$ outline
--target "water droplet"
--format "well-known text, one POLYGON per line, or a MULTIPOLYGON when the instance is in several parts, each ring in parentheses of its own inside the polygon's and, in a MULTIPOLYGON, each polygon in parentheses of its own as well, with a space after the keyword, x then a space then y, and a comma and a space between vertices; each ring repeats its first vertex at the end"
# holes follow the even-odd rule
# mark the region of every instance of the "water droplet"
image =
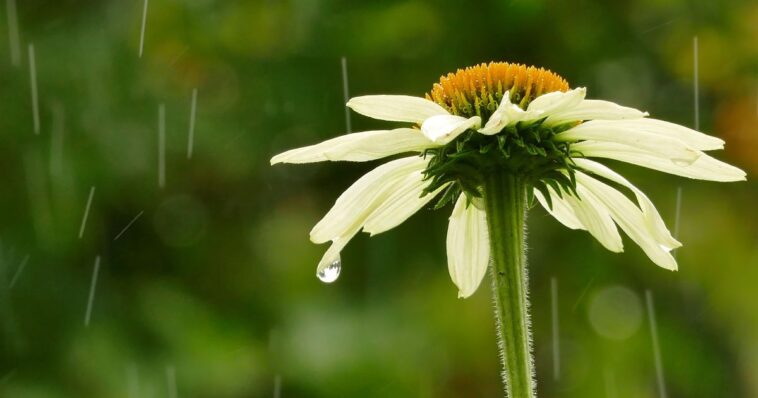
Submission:
POLYGON ((697 160, 697 157, 693 159, 678 158, 672 159, 672 162, 676 165, 682 167, 687 167, 694 163, 695 160, 697 160))
POLYGON ((341 258, 338 256, 332 263, 317 272, 317 276, 322 282, 327 283, 331 283, 337 280, 340 274, 341 270, 341 258))

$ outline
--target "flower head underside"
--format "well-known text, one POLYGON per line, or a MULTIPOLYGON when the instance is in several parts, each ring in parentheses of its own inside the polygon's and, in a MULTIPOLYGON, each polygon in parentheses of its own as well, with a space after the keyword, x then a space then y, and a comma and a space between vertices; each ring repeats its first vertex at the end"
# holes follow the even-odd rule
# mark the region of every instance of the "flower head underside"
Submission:
POLYGON ((476 129, 470 128, 445 145, 426 149, 424 155, 430 160, 424 175, 431 181, 426 192, 433 192, 443 185, 447 187, 436 206, 441 207, 454 200, 463 192, 471 199, 481 197, 482 180, 489 173, 503 169, 520 177, 530 185, 547 194, 547 186, 552 186, 557 192, 570 191, 575 193, 575 174, 570 151, 570 142, 556 140, 555 135, 577 124, 573 121, 561 123, 546 122, 548 113, 582 100, 579 96, 547 95, 551 93, 564 93, 570 90, 567 81, 551 71, 531 66, 501 62, 492 62, 459 70, 441 77, 426 96, 456 117, 480 119, 485 127, 476 129))
POLYGON ((563 78, 547 70, 510 63, 489 63, 471 67, 443 76, 424 98, 402 95, 371 95, 352 98, 347 105, 357 112, 375 119, 408 123, 408 127, 352 133, 311 146, 289 150, 272 158, 272 164, 330 161, 369 161, 394 155, 409 154, 379 166, 358 180, 339 197, 330 211, 311 231, 311 240, 317 243, 333 242, 318 265, 320 271, 334 262, 345 245, 361 230, 374 235, 395 227, 436 198, 436 208, 455 201, 448 231, 448 268, 462 298, 474 293, 489 264, 486 215, 480 203, 484 177, 493 172, 512 174, 527 185, 527 192, 559 222, 572 229, 587 231, 613 253, 623 251, 619 227, 658 265, 671 270, 678 268, 670 250, 682 245, 670 234, 654 205, 645 194, 625 178, 592 158, 617 160, 684 177, 715 181, 744 181, 745 173, 704 153, 723 148, 724 141, 682 126, 648 117, 647 113, 603 100, 587 99, 584 87, 571 89, 563 78))

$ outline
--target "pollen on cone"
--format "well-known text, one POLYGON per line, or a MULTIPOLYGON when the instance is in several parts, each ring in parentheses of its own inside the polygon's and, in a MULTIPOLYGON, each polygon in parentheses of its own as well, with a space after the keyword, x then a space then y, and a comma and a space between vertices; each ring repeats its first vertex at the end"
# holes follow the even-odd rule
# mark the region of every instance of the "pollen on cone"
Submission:
POLYGON ((543 94, 556 91, 569 91, 569 86, 566 80, 554 73, 543 68, 503 62, 491 62, 488 64, 484 63, 458 70, 454 73, 450 73, 441 77, 439 83, 435 83, 432 89, 425 97, 441 105, 454 114, 464 116, 482 116, 494 112, 506 91, 510 92, 511 101, 524 108, 535 98, 543 94))

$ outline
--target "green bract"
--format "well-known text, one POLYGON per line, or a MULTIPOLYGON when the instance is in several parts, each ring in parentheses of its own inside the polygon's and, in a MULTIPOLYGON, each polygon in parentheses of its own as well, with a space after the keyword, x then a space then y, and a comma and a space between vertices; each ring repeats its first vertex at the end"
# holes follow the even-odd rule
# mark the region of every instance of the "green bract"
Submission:
POLYGON ((424 193, 434 192, 440 187, 450 183, 434 207, 439 208, 454 200, 462 191, 470 198, 480 198, 485 175, 500 170, 519 176, 530 186, 541 191, 549 199, 548 186, 552 187, 554 191, 560 193, 564 191, 576 193, 575 166, 571 159, 570 143, 555 140, 556 134, 568 130, 573 124, 568 123, 555 126, 546 126, 543 118, 533 122, 522 122, 506 127, 497 135, 484 135, 472 130, 467 130, 455 140, 443 146, 428 149, 421 155, 429 160, 428 166, 424 172, 425 177, 431 182, 424 193))

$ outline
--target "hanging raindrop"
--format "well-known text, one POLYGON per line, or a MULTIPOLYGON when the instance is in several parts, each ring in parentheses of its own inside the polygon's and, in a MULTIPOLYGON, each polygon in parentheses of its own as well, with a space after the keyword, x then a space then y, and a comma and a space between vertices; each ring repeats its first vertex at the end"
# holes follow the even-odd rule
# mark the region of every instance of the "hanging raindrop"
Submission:
POLYGON ((337 280, 340 274, 341 270, 341 258, 338 256, 332 263, 317 272, 317 276, 322 282, 327 283, 331 283, 337 280))

